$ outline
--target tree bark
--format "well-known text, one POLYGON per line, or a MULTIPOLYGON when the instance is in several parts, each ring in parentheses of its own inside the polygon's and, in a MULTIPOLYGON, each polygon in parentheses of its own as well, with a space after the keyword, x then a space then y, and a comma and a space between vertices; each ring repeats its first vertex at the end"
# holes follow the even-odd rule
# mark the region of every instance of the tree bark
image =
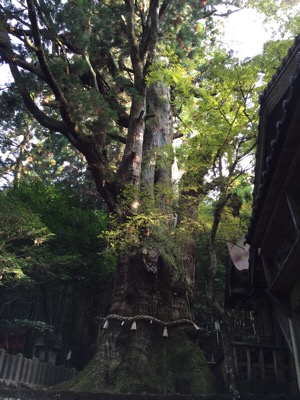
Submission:
POLYGON ((161 231, 158 235, 151 233, 140 237, 141 241, 139 249, 129 248, 126 253, 120 255, 116 271, 115 286, 111 305, 108 315, 104 318, 99 335, 97 352, 93 360, 69 387, 74 390, 163 393, 185 393, 196 394, 213 392, 213 379, 197 341, 197 330, 193 322, 189 309, 189 298, 193 288, 194 270, 193 254, 194 246, 187 249, 186 243, 180 245, 186 257, 181 257, 183 253, 177 249, 172 240, 161 240, 162 231, 168 234, 177 229, 174 224, 170 225, 169 217, 172 213, 171 194, 171 168, 173 160, 172 154, 162 163, 160 152, 167 149, 172 150, 173 132, 169 90, 161 81, 151 85, 147 90, 147 114, 151 116, 146 123, 144 135, 140 198, 144 212, 158 210, 165 216, 161 223, 161 231))
POLYGON ((233 351, 232 338, 230 332, 228 328, 228 324, 223 319, 222 330, 222 342, 224 354, 225 370, 225 374, 226 383, 228 387, 230 393, 233 399, 239 399, 240 395, 237 384, 236 377, 236 373, 235 368, 233 351))
POLYGON ((147 89, 147 108, 143 152, 141 185, 143 189, 143 196, 154 205, 154 201, 158 208, 165 212, 170 212, 171 203, 169 206, 167 197, 170 197, 171 181, 173 158, 173 151, 172 147, 173 137, 172 112, 170 102, 170 89, 162 82, 154 82, 147 89))
POLYGON ((103 322, 98 341, 98 350, 93 360, 68 388, 72 390, 87 391, 96 391, 166 393, 188 393, 192 394, 209 393, 213 392, 213 384, 211 375, 197 342, 197 332, 191 320, 186 300, 188 287, 180 275, 160 255, 155 264, 157 270, 156 274, 147 266, 141 254, 137 254, 119 261, 117 269, 115 289, 109 314, 103 322))

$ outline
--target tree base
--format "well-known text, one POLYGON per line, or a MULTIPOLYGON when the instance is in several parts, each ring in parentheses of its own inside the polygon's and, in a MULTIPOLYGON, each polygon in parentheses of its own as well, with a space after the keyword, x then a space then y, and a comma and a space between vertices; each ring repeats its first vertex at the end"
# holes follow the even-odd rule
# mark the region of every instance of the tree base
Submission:
POLYGON ((212 375, 197 343, 188 334, 195 335, 191 327, 177 327, 170 330, 167 337, 163 337, 159 327, 149 327, 149 322, 141 324, 136 332, 119 326, 110 328, 109 332, 103 331, 100 340, 99 350, 93 359, 83 371, 73 380, 62 385, 64 389, 81 392, 94 392, 172 394, 172 393, 189 394, 209 394, 214 393, 214 388, 212 375))

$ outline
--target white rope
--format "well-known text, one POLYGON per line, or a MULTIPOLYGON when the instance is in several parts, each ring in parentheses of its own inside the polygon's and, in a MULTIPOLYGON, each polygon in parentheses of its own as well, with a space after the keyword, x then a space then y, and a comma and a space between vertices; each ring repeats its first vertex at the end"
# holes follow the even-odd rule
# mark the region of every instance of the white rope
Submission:
POLYGON ((186 324, 189 325, 193 325, 197 330, 201 330, 201 328, 197 326, 194 322, 188 319, 181 319, 173 321, 163 321, 156 318, 152 316, 144 315, 138 315, 130 317, 121 316, 116 314, 110 314, 104 318, 105 321, 110 320, 129 321, 148 321, 151 323, 155 322, 156 323, 163 326, 171 326, 182 325, 186 324))

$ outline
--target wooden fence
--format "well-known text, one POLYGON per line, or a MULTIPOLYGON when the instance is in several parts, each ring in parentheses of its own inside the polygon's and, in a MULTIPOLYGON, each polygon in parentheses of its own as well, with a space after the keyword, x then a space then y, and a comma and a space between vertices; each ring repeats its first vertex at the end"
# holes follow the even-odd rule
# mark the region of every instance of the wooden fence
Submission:
POLYGON ((63 366, 56 366, 49 364, 40 362, 37 358, 29 359, 24 358, 22 354, 10 355, 4 350, 0 348, 0 380, 6 384, 12 384, 16 386, 22 383, 29 387, 43 386, 45 387, 52 386, 72 378, 78 373, 74 368, 68 369, 63 366))
POLYGON ((273 393, 298 393, 297 377, 291 375, 289 360, 288 348, 270 344, 233 342, 233 350, 236 374, 238 381, 240 391, 256 393, 262 390, 262 393, 272 392, 273 393), (297 387, 295 392, 294 388, 295 383, 297 387))

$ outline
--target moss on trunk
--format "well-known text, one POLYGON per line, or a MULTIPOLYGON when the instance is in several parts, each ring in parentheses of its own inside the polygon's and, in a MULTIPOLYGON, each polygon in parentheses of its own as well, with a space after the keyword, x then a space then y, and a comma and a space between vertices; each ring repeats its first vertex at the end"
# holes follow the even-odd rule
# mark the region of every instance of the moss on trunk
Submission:
MULTIPOLYGON (((204 358, 197 344, 192 341, 180 328, 176 328, 177 332, 170 333, 168 338, 158 336, 154 333, 151 341, 147 340, 149 346, 145 347, 145 336, 143 331, 126 333, 127 339, 122 350, 122 354, 114 355, 103 365, 104 360, 96 355, 84 371, 80 373, 68 388, 75 391, 127 393, 150 393, 165 394, 172 393, 195 394, 203 394, 214 393, 213 380, 204 358)), ((120 336, 115 332, 113 339, 117 340, 120 336)), ((108 335, 104 334, 103 340, 109 340, 108 335)))
POLYGON ((128 393, 171 393, 202 394, 213 393, 213 378, 197 342, 197 332, 192 323, 187 323, 190 318, 187 303, 188 286, 184 279, 173 266, 167 265, 161 256, 157 261, 157 273, 151 272, 145 268, 142 256, 133 256, 119 263, 116 278, 116 284, 107 329, 102 328, 99 336, 97 353, 87 367, 78 375, 74 381, 64 384, 64 388, 77 391, 128 393), (137 330, 131 330, 134 316, 138 316, 135 321, 137 330), (163 336, 165 327, 167 328, 168 336, 163 336))

